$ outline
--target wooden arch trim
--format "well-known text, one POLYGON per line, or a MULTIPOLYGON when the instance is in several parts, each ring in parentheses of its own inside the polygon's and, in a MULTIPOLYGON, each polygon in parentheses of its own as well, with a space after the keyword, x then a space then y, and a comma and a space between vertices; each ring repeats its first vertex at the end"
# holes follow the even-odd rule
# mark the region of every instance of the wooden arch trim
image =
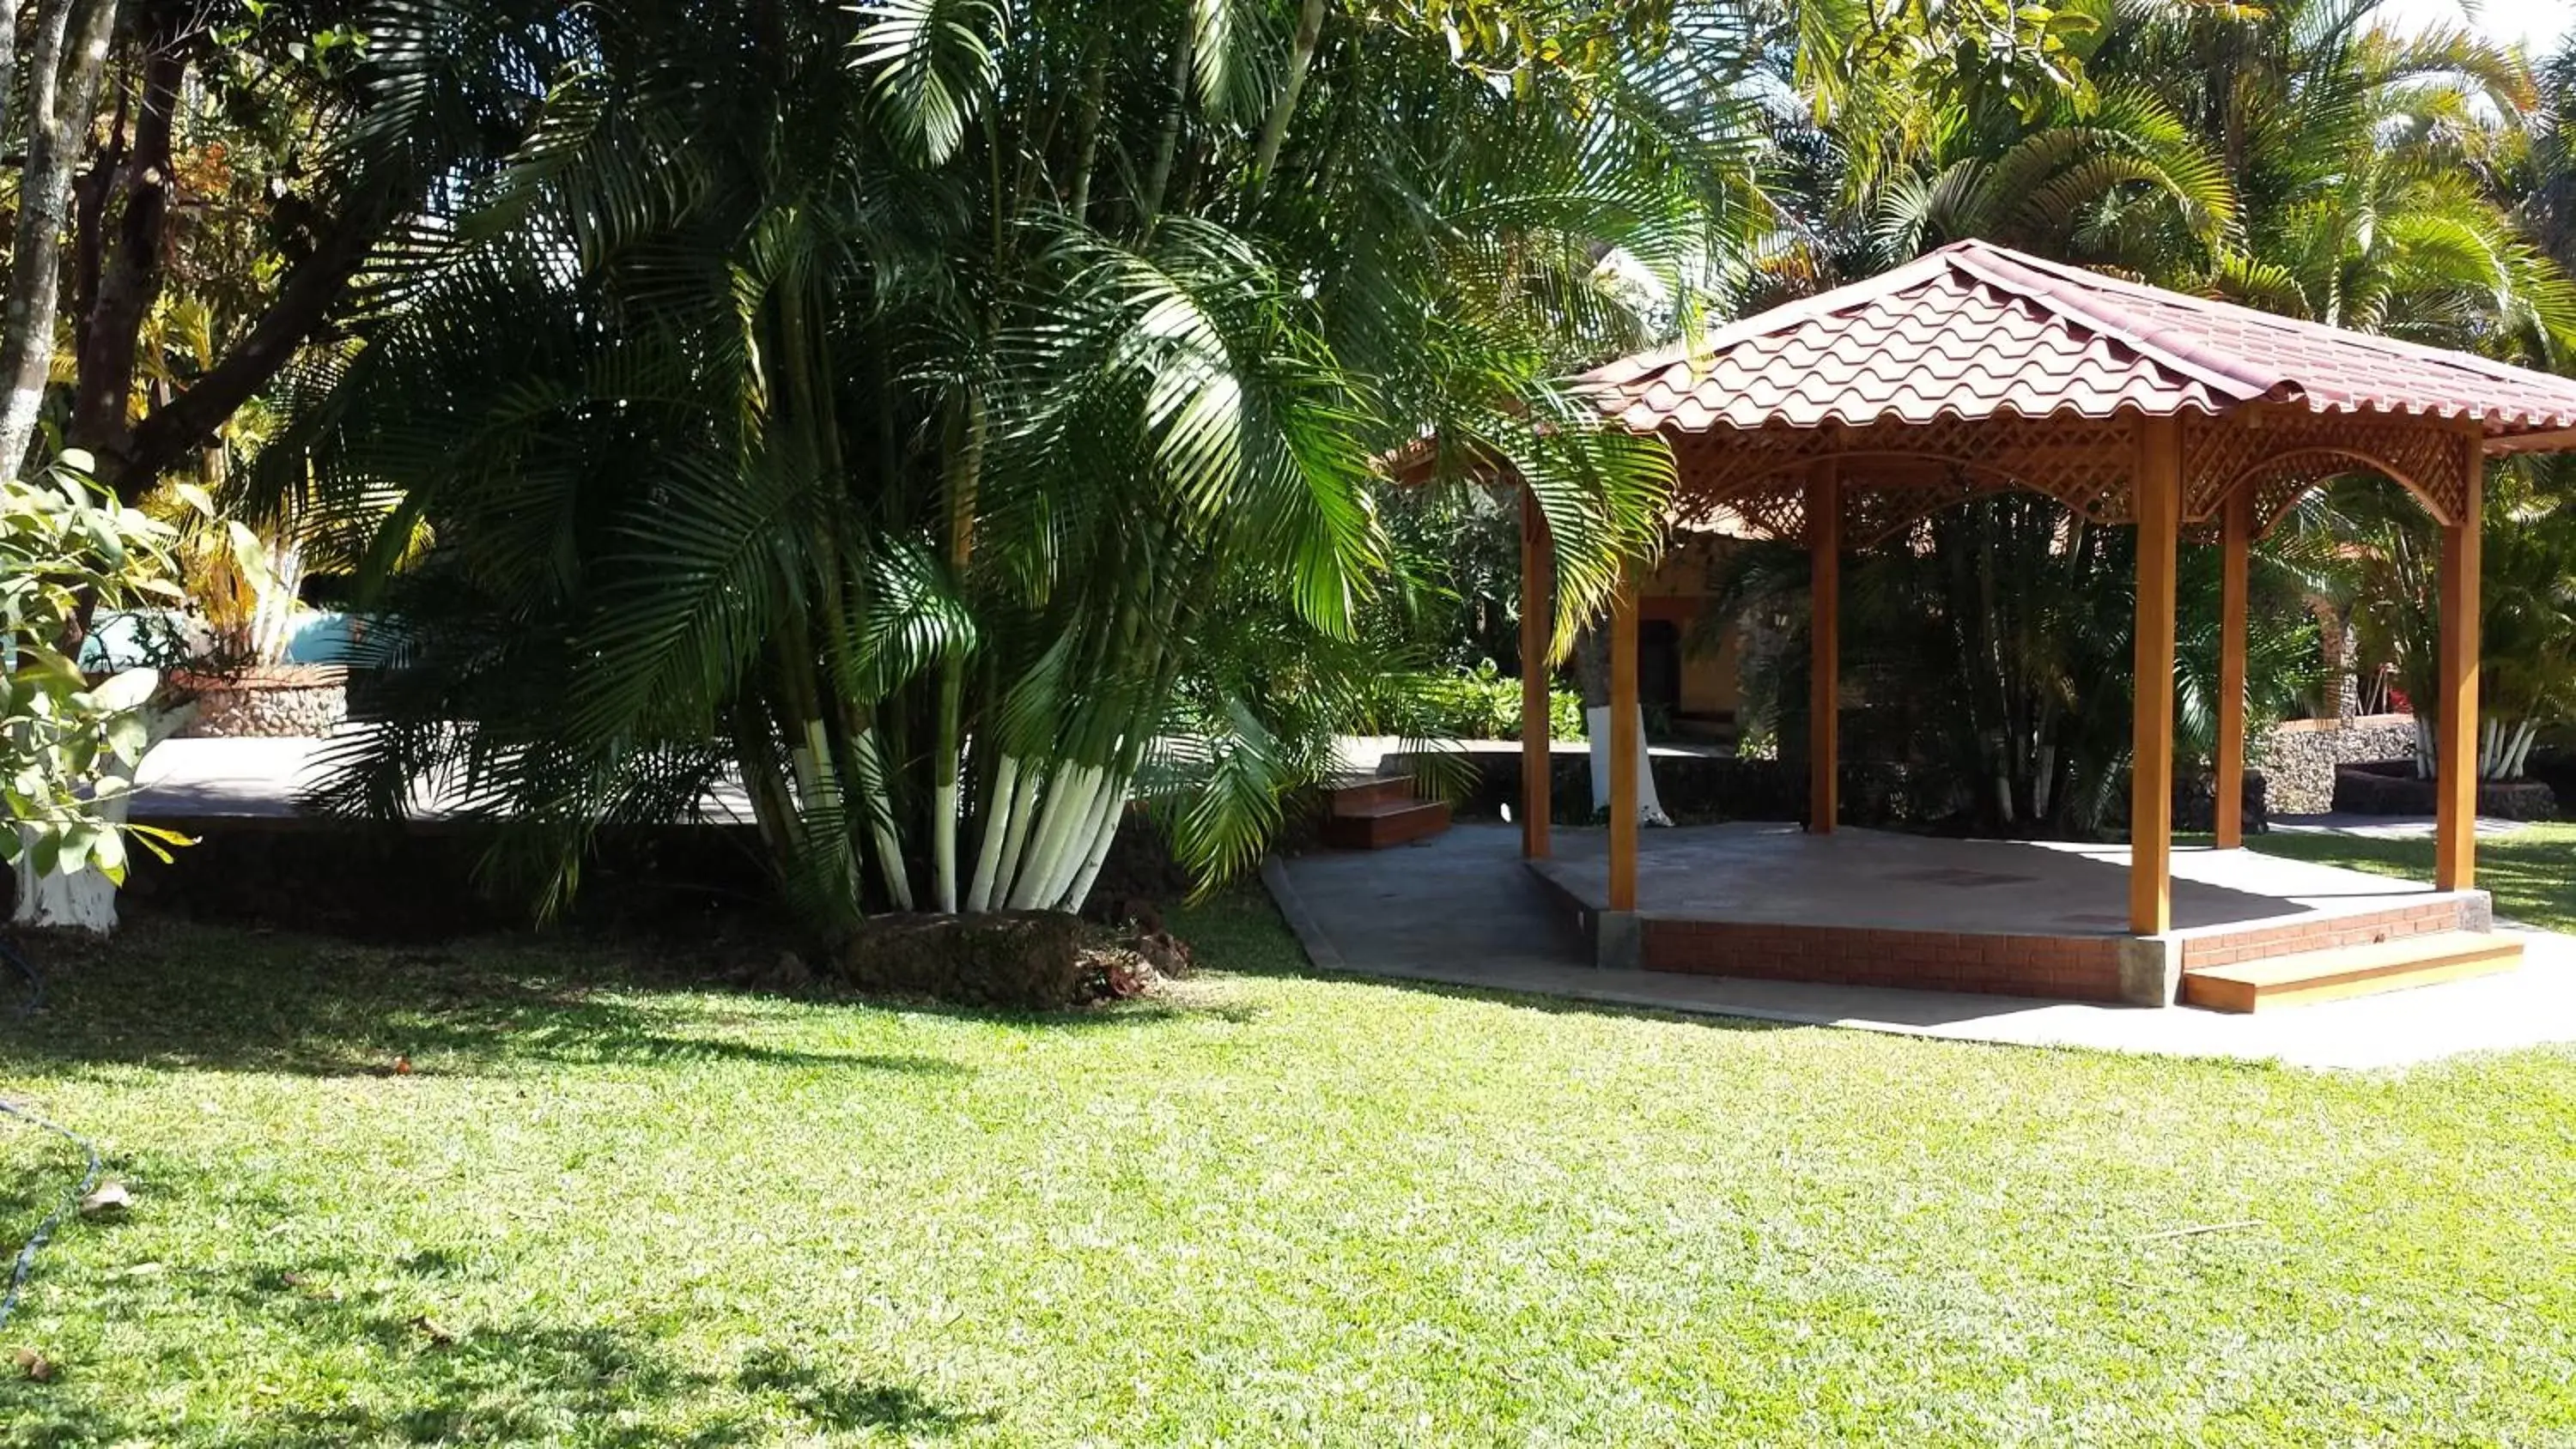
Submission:
POLYGON ((2413 495, 2438 525, 2457 525, 2469 510, 2463 498, 2465 476, 2482 454, 2481 438, 2467 424, 2446 420, 2365 414, 2250 411, 2241 415, 2202 421, 2186 428, 2187 494, 2184 516, 2186 524, 2213 524, 2231 496, 2243 491, 2253 494, 2255 534, 2269 535, 2305 495, 2336 477, 2366 472, 2389 478, 2413 495))

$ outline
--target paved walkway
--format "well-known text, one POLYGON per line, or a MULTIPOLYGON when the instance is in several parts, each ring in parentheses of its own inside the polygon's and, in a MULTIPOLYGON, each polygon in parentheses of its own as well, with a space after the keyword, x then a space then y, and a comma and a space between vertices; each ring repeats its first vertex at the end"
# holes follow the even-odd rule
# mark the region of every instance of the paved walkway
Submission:
POLYGON ((1518 861, 1516 830, 1471 824, 1415 846, 1377 853, 1322 853, 1268 862, 1263 875, 1314 963, 1323 969, 1656 1009, 1989 1042, 2259 1060, 2329 1068, 2398 1068, 2464 1053, 2576 1042, 2576 938, 2521 931, 2529 953, 2522 969, 2498 976, 2252 1015, 2227 1015, 2186 1008, 2149 1009, 1992 996, 1596 970, 1563 914, 1552 908, 1518 861))
MULTIPOLYGON (((1732 822, 1647 832, 1638 867, 1638 908, 1654 917, 1943 932, 2011 931, 2061 937, 2126 936, 2129 925, 2130 852, 2125 845, 1961 839, 1846 827, 1820 837, 1788 823, 1732 822)), ((2178 933, 2201 934, 2326 915, 2361 914, 2403 908, 2437 898, 2429 885, 2280 857, 2199 846, 2177 846, 2171 857, 2172 920, 2178 933)), ((1569 894, 1597 910, 1608 902, 1606 831, 1565 830, 1543 870, 1569 894)))
MULTIPOLYGON (((141 820, 220 817, 283 818, 298 815, 297 798, 320 779, 327 765, 330 740, 315 738, 181 738, 164 741, 149 752, 137 776, 133 814, 141 820)), ((749 820, 748 800, 738 786, 726 781, 709 792, 705 806, 713 819, 749 820)), ((434 819, 452 812, 455 803, 424 794, 415 798, 415 816, 434 819)))

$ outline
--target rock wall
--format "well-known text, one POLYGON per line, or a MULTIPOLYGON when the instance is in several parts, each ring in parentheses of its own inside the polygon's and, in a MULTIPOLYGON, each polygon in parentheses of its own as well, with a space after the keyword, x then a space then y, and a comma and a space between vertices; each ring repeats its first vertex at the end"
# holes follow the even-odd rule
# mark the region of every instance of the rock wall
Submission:
POLYGON ((325 666, 280 666, 247 671, 235 676, 175 675, 171 683, 194 700, 197 713, 179 733, 192 738, 245 737, 325 737, 347 718, 346 670, 325 666))
POLYGON ((2373 715, 2348 720, 2296 720, 2283 722, 2258 736, 2251 745, 2251 764, 2267 777, 2267 810, 2274 815, 2318 815, 2334 809, 2337 766, 2371 761, 2412 759, 2416 752, 2415 724, 2411 715, 2373 715))

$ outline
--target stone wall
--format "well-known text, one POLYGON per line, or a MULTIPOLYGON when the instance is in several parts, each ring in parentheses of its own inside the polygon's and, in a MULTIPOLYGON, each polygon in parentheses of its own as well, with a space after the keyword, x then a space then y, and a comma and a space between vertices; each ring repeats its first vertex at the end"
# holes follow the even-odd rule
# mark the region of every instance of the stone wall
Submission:
POLYGON ((2251 744, 2251 764, 2264 773, 2267 783, 2267 810, 2274 815, 2324 814, 2334 807, 2336 766, 2369 761, 2412 759, 2416 751, 2415 723, 2411 715, 2374 715, 2348 720, 2296 720, 2283 722, 2258 736, 2251 744))
POLYGON ((327 737, 347 716, 346 670, 334 666, 289 666, 250 669, 237 675, 214 676, 175 674, 170 683, 195 701, 196 714, 180 732, 183 737, 327 737))

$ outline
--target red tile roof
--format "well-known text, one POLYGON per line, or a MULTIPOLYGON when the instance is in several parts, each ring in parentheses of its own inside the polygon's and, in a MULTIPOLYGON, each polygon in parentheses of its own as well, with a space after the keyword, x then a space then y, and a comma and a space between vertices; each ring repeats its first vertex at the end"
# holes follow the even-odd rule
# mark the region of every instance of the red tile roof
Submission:
POLYGON ((2217 413, 2257 401, 2304 406, 2316 412, 2379 412, 2477 419, 2489 436, 2576 428, 2576 381, 2397 340, 2337 329, 2093 274, 1979 241, 1963 240, 1881 275, 1731 323, 1696 343, 1610 363, 1579 380, 1599 407, 1631 430, 1680 432, 2018 416, 2217 413))

